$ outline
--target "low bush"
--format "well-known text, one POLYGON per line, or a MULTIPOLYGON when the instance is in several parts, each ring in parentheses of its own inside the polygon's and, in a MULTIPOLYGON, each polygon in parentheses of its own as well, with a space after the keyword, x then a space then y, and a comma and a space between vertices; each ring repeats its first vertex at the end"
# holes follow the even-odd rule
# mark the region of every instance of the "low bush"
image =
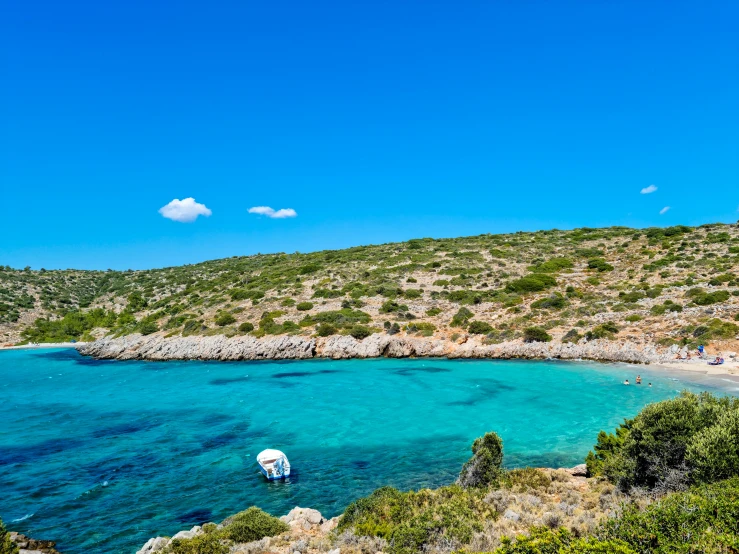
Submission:
POLYGON ((215 324, 221 327, 232 324, 236 322, 236 318, 232 314, 228 312, 221 312, 215 319, 215 324))
POLYGON ((567 306, 568 303, 565 297, 559 293, 555 293, 546 298, 542 298, 531 303, 531 307, 538 309, 544 309, 557 310, 562 309, 567 306))
POLYGON ((471 321, 467 329, 469 333, 474 334, 486 334, 492 331, 493 327, 489 323, 480 321, 471 321))
POLYGON ((688 491, 672 494, 644 508, 635 504, 627 505, 617 518, 605 520, 597 534, 602 540, 625 541, 637 552, 649 554, 696 554, 700 553, 727 554, 739 551, 739 477, 713 484, 694 487, 688 491))
POLYGON ((320 323, 316 328, 316 334, 321 337, 325 337, 333 335, 337 333, 338 331, 337 327, 329 323, 320 323))
POLYGON ((640 321, 643 319, 641 315, 635 314, 631 314, 625 318, 626 321, 632 323, 640 321))
POLYGON ((530 534, 517 536, 514 540, 507 537, 502 538, 502 546, 495 550, 493 554, 639 554, 625 542, 620 540, 602 540, 595 538, 577 538, 575 534, 563 528, 555 529, 544 527, 536 527, 531 529, 530 534))
POLYGON ((358 340, 364 339, 374 333, 373 331, 367 327, 360 325, 355 325, 349 329, 349 335, 358 340))
POLYGON ((544 290, 551 287, 556 286, 557 282, 555 278, 547 274, 534 273, 511 282, 506 285, 506 290, 509 292, 521 293, 536 292, 544 290))
POLYGON ((524 330, 524 342, 528 343, 535 342, 548 342, 552 340, 552 338, 546 331, 546 330, 540 327, 529 327, 524 330))
POLYGON ((296 305, 296 309, 299 311, 306 311, 311 310, 314 306, 313 302, 309 302, 305 301, 306 302, 301 302, 296 305))
POLYGON ((608 272, 614 270, 614 266, 606 262, 605 258, 596 257, 598 258, 592 258, 588 260, 588 268, 596 270, 599 272, 608 272))
POLYGON ((461 307, 453 317, 450 323, 451 327, 466 327, 470 320, 475 314, 468 309, 463 307, 461 307))
POLYGON ((576 329, 572 329, 563 336, 561 341, 567 343, 578 343, 582 336, 576 329))
POLYGON ((620 329, 612 322, 610 321, 603 324, 597 326, 585 333, 586 340, 605 339, 613 339, 620 329))
POLYGON ((164 554, 228 554, 230 550, 228 546, 224 544, 219 536, 214 534, 203 534, 189 539, 176 539, 171 542, 164 551, 164 554))
POLYGON ((2 519, 0 519, 0 554, 17 554, 19 550, 16 544, 10 540, 10 535, 4 526, 2 519))
POLYGON ((426 311, 426 315, 430 317, 433 317, 443 312, 440 308, 431 308, 426 311))
POLYGON ((557 257, 528 268, 530 271, 542 273, 555 273, 566 269, 570 269, 574 267, 574 263, 569 258, 563 257, 557 257))
POLYGON ((729 292, 725 290, 720 290, 712 292, 707 292, 700 288, 693 288, 686 292, 685 296, 691 299, 697 305, 704 306, 727 301, 730 296, 729 292))
POLYGON ((287 524, 256 507, 252 507, 233 516, 224 522, 224 533, 226 537, 238 543, 245 543, 259 540, 266 537, 271 537, 289 531, 289 526, 287 524))
POLYGON ((253 331, 254 329, 254 325, 250 322, 243 322, 245 323, 241 323, 238 327, 238 331, 243 334, 245 334, 253 331))

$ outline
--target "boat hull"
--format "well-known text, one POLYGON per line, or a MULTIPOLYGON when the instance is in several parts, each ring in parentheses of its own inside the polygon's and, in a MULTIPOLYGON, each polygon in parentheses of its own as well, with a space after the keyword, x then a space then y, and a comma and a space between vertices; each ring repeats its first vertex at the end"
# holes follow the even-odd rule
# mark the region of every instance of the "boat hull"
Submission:
POLYGON ((270 481, 281 480, 282 480, 290 476, 290 471, 288 468, 283 475, 276 476, 272 475, 270 475, 266 469, 261 466, 259 466, 261 472, 266 479, 270 481))

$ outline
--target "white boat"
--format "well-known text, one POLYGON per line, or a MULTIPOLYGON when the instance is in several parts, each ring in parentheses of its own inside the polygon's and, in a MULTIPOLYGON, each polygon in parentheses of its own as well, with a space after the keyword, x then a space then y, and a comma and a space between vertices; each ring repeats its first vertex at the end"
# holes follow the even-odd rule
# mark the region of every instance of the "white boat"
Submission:
POLYGON ((283 479, 290 476, 291 466, 285 454, 278 450, 272 449, 268 449, 261 452, 257 456, 257 461, 261 471, 268 480, 274 480, 283 479))

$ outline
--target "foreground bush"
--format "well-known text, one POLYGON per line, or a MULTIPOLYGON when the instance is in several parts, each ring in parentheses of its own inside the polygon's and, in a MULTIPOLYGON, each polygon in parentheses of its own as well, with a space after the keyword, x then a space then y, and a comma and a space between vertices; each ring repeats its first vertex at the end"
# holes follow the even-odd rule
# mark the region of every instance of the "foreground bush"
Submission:
POLYGON ((473 456, 466 462, 461 471, 457 483, 464 487, 485 487, 498 482, 502 474, 503 446, 501 438, 494 432, 489 432, 474 441, 472 445, 473 456))
POLYGON ((10 535, 7 531, 1 519, 0 520, 0 554, 18 554, 18 549, 17 545, 10 540, 10 535))
POLYGON ((465 489, 456 485, 433 490, 425 489, 418 491, 401 492, 391 487, 384 487, 376 490, 369 496, 358 500, 349 505, 339 523, 338 532, 352 530, 356 535, 379 537, 388 541, 388 552, 395 554, 414 554, 423 551, 424 547, 440 541, 457 545, 468 544, 476 533, 483 530, 483 520, 495 517, 492 507, 483 501, 484 493, 477 489, 465 489))
POLYGON ((508 538, 503 539, 503 546, 495 550, 495 554, 638 554, 626 543, 619 540, 609 540, 603 541, 595 538, 581 539, 576 538, 572 533, 564 529, 553 530, 544 527, 532 529, 530 535, 518 536, 515 541, 508 538))
POLYGON ((588 454, 586 461, 590 473, 596 475, 602 474, 625 490, 633 487, 660 488, 667 490, 681 489, 690 483, 709 482, 736 475, 739 469, 739 399, 719 398, 705 392, 699 395, 684 392, 678 398, 648 405, 632 420, 627 420, 617 428, 615 434, 600 433, 594 451, 588 454))
POLYGON ((602 539, 626 541, 637 552, 647 554, 665 554, 732 553, 739 552, 739 477, 730 480, 696 487, 687 492, 671 494, 659 501, 644 508, 633 505, 627 507, 618 518, 606 521, 598 534, 602 539))
POLYGON ((256 507, 251 507, 245 511, 241 512, 230 518, 224 524, 225 537, 239 543, 244 543, 259 540, 265 537, 271 537, 288 531, 289 527, 286 523, 270 515, 256 507))

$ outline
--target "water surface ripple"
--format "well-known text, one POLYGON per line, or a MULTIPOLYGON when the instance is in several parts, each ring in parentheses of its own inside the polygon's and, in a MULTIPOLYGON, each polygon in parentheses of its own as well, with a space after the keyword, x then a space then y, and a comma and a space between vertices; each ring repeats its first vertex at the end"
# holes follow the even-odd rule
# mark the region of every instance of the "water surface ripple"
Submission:
POLYGON ((584 363, 423 359, 271 362, 122 362, 87 359, 72 350, 0 351, 0 516, 11 529, 56 542, 65 554, 88 552, 135 552, 151 535, 169 535, 195 524, 220 520, 253 504, 279 515, 298 505, 316 508, 328 516, 338 515, 349 502, 385 484, 407 489, 451 483, 468 455, 472 439, 492 429, 504 438, 507 466, 570 466, 581 462, 601 428, 610 429, 648 403, 674 396, 682 389, 735 391, 737 384, 714 378, 629 366, 584 363), (296 471, 287 483, 266 483, 253 462, 257 453, 268 446, 286 451, 296 471), (639 373, 654 387, 622 386, 622 381, 639 373))

